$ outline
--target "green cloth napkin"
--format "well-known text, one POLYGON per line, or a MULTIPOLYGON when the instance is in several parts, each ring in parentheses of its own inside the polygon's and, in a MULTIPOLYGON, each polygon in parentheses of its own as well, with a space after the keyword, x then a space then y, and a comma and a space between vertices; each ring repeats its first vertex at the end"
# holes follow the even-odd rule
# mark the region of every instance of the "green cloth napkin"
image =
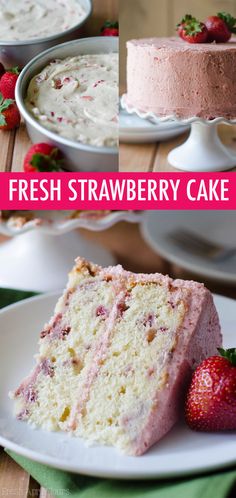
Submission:
MULTIPOLYGON (((34 462, 16 454, 11 451, 6 452, 40 484, 40 485, 48 490, 54 497, 87 498, 196 498, 228 498, 233 487, 236 486, 236 470, 222 471, 218 471, 217 473, 198 477, 190 477, 183 479, 177 479, 146 481, 124 481, 101 479, 72 474, 51 468, 41 464, 34 462)), ((7 289, 0 289, 0 308, 12 303, 29 297, 35 295, 35 293, 26 292, 7 289)), ((236 495, 230 495, 234 498, 236 495)))
POLYGON ((29 298, 36 295, 38 294, 34 292, 25 291, 10 289, 0 288, 0 309, 4 307, 25 299, 29 298))

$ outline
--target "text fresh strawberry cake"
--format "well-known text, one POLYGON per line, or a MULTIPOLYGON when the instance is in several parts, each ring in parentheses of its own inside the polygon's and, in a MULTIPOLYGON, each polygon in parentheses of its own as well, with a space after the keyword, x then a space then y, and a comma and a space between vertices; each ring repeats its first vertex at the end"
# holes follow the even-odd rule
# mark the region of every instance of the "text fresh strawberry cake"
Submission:
POLYGON ((99 444, 115 446, 129 455, 141 455, 169 431, 183 412, 182 400, 193 369, 206 357, 217 354, 217 349, 221 344, 221 335, 219 321, 211 293, 201 284, 189 281, 175 280, 159 274, 134 274, 123 270, 121 266, 102 268, 79 258, 70 276, 67 288, 57 305, 53 317, 40 334, 40 348, 35 368, 11 395, 15 402, 15 410, 17 418, 48 430, 61 430, 99 444))

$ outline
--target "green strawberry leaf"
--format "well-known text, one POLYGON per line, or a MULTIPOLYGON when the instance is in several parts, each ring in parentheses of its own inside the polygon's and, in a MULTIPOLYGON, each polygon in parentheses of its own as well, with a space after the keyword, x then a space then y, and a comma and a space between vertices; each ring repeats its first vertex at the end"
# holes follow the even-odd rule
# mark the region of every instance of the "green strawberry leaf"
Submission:
POLYGON ((0 112, 2 112, 8 109, 15 101, 12 99, 5 99, 5 101, 4 99, 0 105, 0 112))
POLYGON ((102 25, 101 32, 102 32, 107 29, 119 29, 119 23, 117 22, 106 21, 103 26, 102 25))
POLYGON ((235 367, 236 365, 236 348, 231 348, 226 350, 222 348, 218 348, 218 352, 222 355, 220 356, 227 358, 235 367))
POLYGON ((198 20, 191 15, 190 14, 186 14, 185 17, 183 17, 181 21, 177 24, 177 28, 184 26, 182 25, 191 21, 196 21, 198 20))
POLYGON ((106 21, 104 24, 103 28, 117 28, 118 30, 119 24, 118 22, 106 21))
POLYGON ((231 32, 235 34, 236 32, 236 18, 235 18, 230 14, 225 12, 221 12, 217 14, 218 17, 224 21, 231 32))
POLYGON ((194 18, 192 18, 192 19, 186 22, 185 21, 184 30, 187 35, 194 36, 202 32, 202 26, 201 22, 194 18))
POLYGON ((13 67, 7 70, 7 72, 19 75, 20 73, 19 67, 17 66, 15 67, 13 67))
POLYGON ((0 125, 1 127, 6 125, 7 123, 5 118, 3 114, 0 114, 0 125))
POLYGON ((38 153, 35 153, 32 157, 30 163, 37 171, 42 172, 58 172, 62 171, 62 167, 64 162, 63 158, 59 160, 55 158, 58 152, 58 151, 55 147, 52 152, 50 156, 38 153))

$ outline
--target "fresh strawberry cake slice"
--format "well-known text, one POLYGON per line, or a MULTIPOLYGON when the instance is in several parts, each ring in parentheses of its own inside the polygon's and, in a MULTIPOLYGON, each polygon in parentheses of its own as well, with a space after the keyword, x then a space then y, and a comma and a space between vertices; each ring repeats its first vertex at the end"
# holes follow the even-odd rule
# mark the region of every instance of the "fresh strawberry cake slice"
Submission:
POLYGON ((200 283, 177 280, 158 274, 143 275, 125 271, 121 266, 102 268, 78 257, 75 267, 70 274, 67 288, 57 304, 53 318, 40 334, 40 348, 36 366, 32 372, 10 396, 15 399, 15 414, 19 420, 26 420, 34 426, 40 426, 45 429, 66 431, 91 442, 118 447, 123 452, 130 455, 141 455, 146 451, 170 430, 183 412, 182 399, 192 371, 204 358, 216 354, 222 342, 219 320, 211 293, 200 283))

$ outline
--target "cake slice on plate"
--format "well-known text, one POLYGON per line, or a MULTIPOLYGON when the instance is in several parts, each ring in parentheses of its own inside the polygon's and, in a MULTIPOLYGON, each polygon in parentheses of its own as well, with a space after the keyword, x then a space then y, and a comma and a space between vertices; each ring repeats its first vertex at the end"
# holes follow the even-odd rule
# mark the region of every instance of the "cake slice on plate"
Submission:
POLYGON ((126 272, 121 266, 102 268, 79 258, 69 277, 67 289, 57 304, 54 316, 41 333, 36 367, 11 396, 15 399, 16 416, 20 419, 45 429, 66 431, 92 442, 115 446, 125 453, 131 455, 141 455, 168 432, 179 418, 182 408, 181 401, 192 370, 206 357, 216 354, 222 342, 219 321, 211 293, 201 284, 174 279, 158 274, 145 275, 126 272))

